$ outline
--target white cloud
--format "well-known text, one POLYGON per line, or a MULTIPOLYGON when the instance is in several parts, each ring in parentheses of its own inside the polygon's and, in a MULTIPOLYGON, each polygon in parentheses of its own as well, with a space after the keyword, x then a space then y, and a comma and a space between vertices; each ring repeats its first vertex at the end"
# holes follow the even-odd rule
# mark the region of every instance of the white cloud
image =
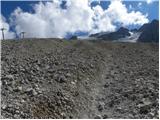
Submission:
POLYGON ((142 4, 142 2, 139 2, 138 5, 139 8, 141 8, 142 4))
POLYGON ((106 10, 106 14, 111 18, 109 19, 113 19, 111 20, 116 23, 120 23, 124 26, 133 25, 141 25, 150 21, 147 19, 147 15, 143 15, 141 12, 137 11, 138 12, 133 11, 129 12, 128 11, 125 5, 123 4, 122 3, 122 2, 118 0, 113 0, 115 1, 112 1, 110 5, 109 4, 109 8, 106 10))
POLYGON ((107 12, 103 10, 100 6, 97 6, 93 8, 94 15, 93 19, 94 17, 94 27, 91 32, 91 33, 104 32, 110 32, 115 31, 116 27, 115 24, 114 26, 111 20, 106 13, 107 12))
MULTIPOLYGON (((9 31, 10 28, 8 23, 7 23, 5 18, 3 17, 5 16, 0 15, 0 29, 3 28, 5 28, 4 33, 5 40, 6 39, 11 39, 15 37, 15 34, 13 32, 9 31)), ((0 33, 0 39, 4 39, 2 37, 2 33, 0 33)), ((0 32, 1 32, 1 31, 0 30, 0 32)))
POLYGON ((122 24, 123 26, 134 25, 141 25, 147 22, 148 22, 147 16, 142 14, 142 13, 137 11, 137 12, 134 11, 128 12, 126 6, 120 1, 122 0, 117 0, 111 1, 111 2, 108 9, 104 10, 103 10, 101 6, 99 5, 93 8, 91 8, 89 0, 67 0, 66 9, 62 9, 60 6, 61 4, 61 0, 53 0, 53 2, 40 3, 35 5, 34 8, 34 13, 30 13, 22 11, 20 8, 17 8, 12 14, 11 20, 13 25, 15 25, 15 29, 17 34, 18 34, 23 31, 25 31, 27 37, 65 37, 67 33, 73 33, 79 31, 87 32, 91 33, 102 32, 107 32, 114 31, 116 28, 116 24, 122 24))
POLYGON ((153 0, 146 0, 147 4, 149 4, 153 2, 153 0))
POLYGON ((133 8, 131 4, 129 6, 130 11, 131 10, 133 9, 133 8))

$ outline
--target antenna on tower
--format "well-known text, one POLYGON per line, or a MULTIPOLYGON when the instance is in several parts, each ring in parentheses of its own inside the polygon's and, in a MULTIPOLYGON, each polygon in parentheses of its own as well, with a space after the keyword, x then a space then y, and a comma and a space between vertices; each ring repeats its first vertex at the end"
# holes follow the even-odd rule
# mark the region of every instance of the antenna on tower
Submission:
POLYGON ((2 37, 4 41, 4 30, 7 30, 5 28, 1 28, 2 33, 2 37))

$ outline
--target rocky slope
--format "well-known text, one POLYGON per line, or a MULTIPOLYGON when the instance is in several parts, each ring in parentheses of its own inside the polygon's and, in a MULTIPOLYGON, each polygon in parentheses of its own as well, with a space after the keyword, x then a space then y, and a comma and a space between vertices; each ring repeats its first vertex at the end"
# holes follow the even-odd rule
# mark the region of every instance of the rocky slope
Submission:
POLYGON ((159 21, 157 20, 153 20, 151 23, 143 25, 139 30, 141 32, 142 32, 139 38, 138 37, 138 42, 154 42, 158 43, 159 41, 159 21))
POLYGON ((159 105, 158 101, 159 83, 158 79, 159 75, 158 68, 158 44, 136 43, 114 43, 102 41, 66 41, 55 39, 50 39, 40 40, 24 40, 20 41, 10 40, 2 41, 2 50, 1 63, 2 67, 1 84, 2 82, 1 91, 2 102, 1 109, 2 118, 158 118, 158 111, 159 105))

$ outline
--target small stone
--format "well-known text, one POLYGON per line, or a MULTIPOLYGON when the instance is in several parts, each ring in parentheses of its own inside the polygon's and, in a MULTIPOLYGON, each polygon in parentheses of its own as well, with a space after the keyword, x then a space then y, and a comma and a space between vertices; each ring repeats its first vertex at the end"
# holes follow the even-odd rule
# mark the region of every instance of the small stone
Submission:
POLYGON ((150 110, 151 102, 142 100, 143 102, 142 103, 137 105, 139 109, 140 114, 147 114, 150 110))
POLYGON ((60 113, 62 117, 65 117, 65 113, 61 112, 63 113, 60 113))
POLYGON ((67 72, 66 77, 71 77, 71 75, 72 74, 68 73, 67 72))
POLYGON ((88 81, 91 79, 87 78, 85 79, 88 81))
POLYGON ((4 110, 8 107, 6 105, 2 104, 1 108, 3 109, 1 110, 4 110))
POLYGON ((53 69, 48 69, 48 73, 54 73, 56 71, 53 69))
POLYGON ((59 83, 63 83, 67 81, 66 77, 62 75, 63 76, 59 76, 57 80, 59 83))
POLYGON ((142 99, 144 105, 151 105, 153 103, 149 101, 150 100, 142 99))
POLYGON ((8 108, 12 108, 13 106, 14 105, 10 104, 9 103, 8 108))
POLYGON ((104 86, 105 88, 109 87, 109 83, 106 83, 104 86))
POLYGON ((37 84, 35 84, 34 83, 33 88, 38 89, 39 89, 37 84))
POLYGON ((69 116, 69 119, 73 119, 73 117, 71 116, 69 116))
POLYGON ((20 66, 20 70, 21 72, 25 72, 25 69, 24 68, 20 66))
POLYGON ((41 65, 41 64, 40 60, 37 60, 37 65, 41 65))
POLYGON ((140 114, 147 114, 148 113, 150 109, 149 110, 149 106, 142 106, 144 107, 140 107, 140 112, 139 110, 140 114))
POLYGON ((109 76, 106 76, 106 79, 109 79, 109 76))
POLYGON ((24 103, 26 101, 23 99, 22 98, 21 103, 24 103))
POLYGON ((58 78, 59 74, 56 74, 55 72, 54 77, 57 78, 58 78))
POLYGON ((39 93, 37 94, 42 94, 42 91, 40 90, 36 91, 39 93))
POLYGON ((5 78, 9 80, 14 80, 14 76, 12 75, 6 75, 5 78))
POLYGON ((121 107, 116 107, 118 108, 115 110, 120 111, 123 109, 121 107))
POLYGON ((132 114, 128 114, 128 118, 131 119, 133 118, 133 115, 132 114))
POLYGON ((89 67, 94 68, 94 65, 92 64, 89 65, 91 66, 89 67))
POLYGON ((148 113, 150 114, 150 116, 154 117, 156 115, 152 112, 148 113))
POLYGON ((9 91, 13 91, 13 88, 11 86, 7 86, 9 87, 7 88, 9 91))
POLYGON ((75 85, 75 82, 72 81, 71 84, 75 85))
POLYGON ((54 61, 56 62, 54 63, 56 66, 60 64, 59 63, 58 61, 54 61))
POLYGON ((34 96, 37 95, 37 92, 33 89, 32 93, 34 96))
POLYGON ((101 112, 103 110, 103 106, 101 104, 98 106, 98 110, 101 112))
POLYGON ((16 88, 13 90, 16 92, 22 91, 22 87, 20 86, 16 88))
POLYGON ((75 96, 75 97, 79 95, 79 92, 77 91, 76 90, 73 96, 75 96))
POLYGON ((71 66, 76 66, 75 63, 70 63, 71 66))
POLYGON ((104 116, 103 114, 103 119, 107 119, 108 117, 109 116, 105 114, 104 116))
POLYGON ((49 69, 50 67, 51 66, 47 65, 46 64, 45 69, 49 69))
POLYGON ((21 112, 18 110, 16 110, 15 113, 19 114, 21 112))
POLYGON ((14 118, 17 118, 15 119, 19 118, 19 115, 18 114, 14 114, 14 118))
POLYGON ((96 115, 98 116, 94 117, 94 119, 101 119, 101 116, 100 115, 96 115))
POLYGON ((25 92, 29 95, 33 96, 37 95, 37 93, 34 89, 30 88, 28 88, 25 92))

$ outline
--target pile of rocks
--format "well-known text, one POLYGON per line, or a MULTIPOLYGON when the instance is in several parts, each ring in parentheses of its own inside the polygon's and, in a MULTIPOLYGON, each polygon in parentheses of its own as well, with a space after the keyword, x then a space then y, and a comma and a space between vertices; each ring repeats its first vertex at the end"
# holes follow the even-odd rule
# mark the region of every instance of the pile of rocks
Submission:
POLYGON ((2 104, 1 106, 3 118, 106 118, 158 118, 158 61, 158 49, 157 45, 153 44, 111 43, 107 42, 77 41, 50 40, 44 39, 46 40, 30 40, 18 41, 10 40, 2 41, 2 67, 1 84, 2 104))

